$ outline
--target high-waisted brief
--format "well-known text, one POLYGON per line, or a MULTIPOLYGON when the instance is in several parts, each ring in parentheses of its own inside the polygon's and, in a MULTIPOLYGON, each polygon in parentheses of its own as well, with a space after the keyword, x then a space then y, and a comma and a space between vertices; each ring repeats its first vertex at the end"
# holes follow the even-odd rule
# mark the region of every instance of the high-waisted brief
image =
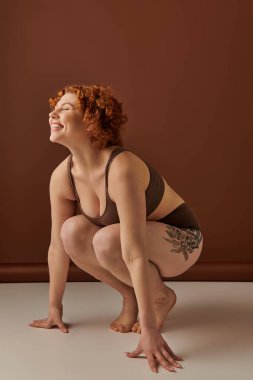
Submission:
POLYGON ((164 217, 158 220, 157 221, 170 224, 171 225, 181 228, 189 228, 193 229, 200 230, 201 228, 199 221, 193 209, 185 202, 180 205, 174 210, 170 213, 164 217))

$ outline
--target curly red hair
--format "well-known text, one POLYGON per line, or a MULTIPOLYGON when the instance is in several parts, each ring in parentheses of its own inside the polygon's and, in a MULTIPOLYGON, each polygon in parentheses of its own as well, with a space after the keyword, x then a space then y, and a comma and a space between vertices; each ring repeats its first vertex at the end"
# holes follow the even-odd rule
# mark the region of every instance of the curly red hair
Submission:
POLYGON ((92 142, 92 146, 101 149, 108 146, 115 145, 123 146, 123 141, 121 135, 122 129, 124 129, 123 125, 128 121, 127 114, 123 114, 122 108, 122 104, 113 96, 111 86, 95 85, 74 85, 68 85, 57 91, 57 96, 49 98, 49 105, 52 110, 61 97, 66 93, 76 93, 78 100, 78 108, 83 114, 83 120, 93 121, 93 128, 86 131, 92 142))

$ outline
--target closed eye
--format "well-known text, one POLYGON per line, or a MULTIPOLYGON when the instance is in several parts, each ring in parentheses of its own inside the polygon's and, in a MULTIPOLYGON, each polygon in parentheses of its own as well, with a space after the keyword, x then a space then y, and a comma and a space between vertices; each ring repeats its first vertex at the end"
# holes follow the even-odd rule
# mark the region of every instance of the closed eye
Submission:
MULTIPOLYGON (((72 110, 68 108, 69 109, 59 108, 58 111, 67 110, 72 110)), ((51 112, 54 112, 56 110, 54 109, 53 108, 51 112)))

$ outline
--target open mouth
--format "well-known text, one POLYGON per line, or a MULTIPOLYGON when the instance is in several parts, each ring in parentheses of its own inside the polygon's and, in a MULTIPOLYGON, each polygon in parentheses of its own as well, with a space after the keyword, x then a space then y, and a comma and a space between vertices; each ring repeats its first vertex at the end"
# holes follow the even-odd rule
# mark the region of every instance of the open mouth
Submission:
POLYGON ((50 127, 51 132, 55 131, 59 131, 59 130, 63 129, 63 126, 56 124, 52 124, 51 129, 50 127))

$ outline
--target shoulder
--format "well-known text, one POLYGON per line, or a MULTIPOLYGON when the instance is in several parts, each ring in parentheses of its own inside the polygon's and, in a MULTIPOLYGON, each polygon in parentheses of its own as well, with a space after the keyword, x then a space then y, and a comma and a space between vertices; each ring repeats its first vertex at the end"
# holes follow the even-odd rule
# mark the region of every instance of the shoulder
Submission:
POLYGON ((139 157, 134 153, 130 151, 122 151, 113 159, 111 163, 110 168, 108 179, 108 183, 112 185, 111 190, 112 196, 117 190, 117 184, 119 181, 128 183, 127 182, 131 180, 138 181, 143 188, 144 192, 148 184, 149 180, 149 170, 145 162, 139 157))
POLYGON ((118 168, 126 168, 130 166, 132 164, 137 164, 137 163, 142 160, 134 153, 130 151, 126 150, 127 151, 120 151, 113 159, 111 163, 111 167, 118 168))
POLYGON ((145 191, 149 179, 145 162, 133 153, 124 151, 113 159, 111 171, 111 180, 109 180, 111 192, 113 197, 113 201, 116 205, 120 225, 122 252, 123 257, 127 257, 133 247, 139 247, 143 248, 145 244, 146 212, 146 204, 145 191))
POLYGON ((76 199, 73 193, 70 182, 68 170, 68 163, 70 156, 69 154, 63 161, 59 163, 55 169, 53 171, 51 175, 50 183, 53 183, 55 188, 56 187, 60 189, 58 190, 61 191, 64 198, 75 201, 76 199))
POLYGON ((111 163, 110 167, 111 177, 113 178, 123 174, 132 173, 136 174, 137 175, 142 174, 144 170, 145 172, 145 167, 147 167, 144 161, 134 153, 130 151, 122 151, 114 157, 111 163))

